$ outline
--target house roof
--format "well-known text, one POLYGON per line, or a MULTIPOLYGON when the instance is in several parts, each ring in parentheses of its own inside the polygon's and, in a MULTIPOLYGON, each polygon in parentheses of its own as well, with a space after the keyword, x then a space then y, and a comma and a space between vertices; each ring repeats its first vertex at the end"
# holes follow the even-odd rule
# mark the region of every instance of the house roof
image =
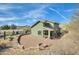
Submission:
POLYGON ((46 23, 56 24, 60 24, 58 23, 46 20, 40 20, 38 21, 30 27, 32 28, 36 25, 41 22, 43 23, 48 22, 46 23))

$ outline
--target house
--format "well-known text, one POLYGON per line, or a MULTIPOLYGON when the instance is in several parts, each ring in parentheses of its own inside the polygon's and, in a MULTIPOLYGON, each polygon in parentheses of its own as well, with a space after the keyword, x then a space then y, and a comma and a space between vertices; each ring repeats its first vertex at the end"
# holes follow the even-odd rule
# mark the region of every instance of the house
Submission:
POLYGON ((31 27, 31 35, 42 37, 46 38, 50 38, 51 39, 56 38, 60 36, 60 30, 59 23, 54 22, 46 20, 41 20, 43 21, 38 21, 33 25, 31 27))

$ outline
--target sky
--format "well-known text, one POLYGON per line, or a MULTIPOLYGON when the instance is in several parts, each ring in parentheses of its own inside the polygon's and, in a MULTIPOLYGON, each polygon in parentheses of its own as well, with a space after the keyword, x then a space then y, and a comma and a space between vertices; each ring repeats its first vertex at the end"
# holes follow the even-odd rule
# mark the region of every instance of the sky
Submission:
POLYGON ((45 20, 54 21, 60 23, 65 23, 69 21, 70 21, 71 18, 74 14, 74 10, 79 9, 79 8, 78 4, 72 3, 0 3, 0 25, 9 25, 14 24, 18 26, 21 26, 30 25, 30 26, 34 24, 36 21, 41 20, 45 20))

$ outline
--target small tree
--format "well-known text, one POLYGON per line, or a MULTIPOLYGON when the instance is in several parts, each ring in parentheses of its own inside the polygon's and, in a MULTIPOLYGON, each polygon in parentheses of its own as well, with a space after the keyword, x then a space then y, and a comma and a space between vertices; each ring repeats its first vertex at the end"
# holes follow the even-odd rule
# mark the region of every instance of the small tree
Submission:
POLYGON ((14 37, 12 36, 9 37, 10 41, 13 41, 14 37))
POLYGON ((10 29, 10 26, 8 25, 5 25, 1 26, 1 28, 2 30, 6 30, 10 29))
POLYGON ((17 26, 13 24, 9 27, 12 29, 16 29, 17 27, 17 26))

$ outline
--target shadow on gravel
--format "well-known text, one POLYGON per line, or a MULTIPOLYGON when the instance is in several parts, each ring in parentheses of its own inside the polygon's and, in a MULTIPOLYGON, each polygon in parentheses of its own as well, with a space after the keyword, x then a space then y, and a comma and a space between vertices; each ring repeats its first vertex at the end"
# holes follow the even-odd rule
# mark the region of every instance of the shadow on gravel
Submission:
POLYGON ((7 46, 9 47, 1 48, 0 46, 0 54, 1 56, 2 52, 4 52, 8 49, 13 47, 11 46, 7 46))

